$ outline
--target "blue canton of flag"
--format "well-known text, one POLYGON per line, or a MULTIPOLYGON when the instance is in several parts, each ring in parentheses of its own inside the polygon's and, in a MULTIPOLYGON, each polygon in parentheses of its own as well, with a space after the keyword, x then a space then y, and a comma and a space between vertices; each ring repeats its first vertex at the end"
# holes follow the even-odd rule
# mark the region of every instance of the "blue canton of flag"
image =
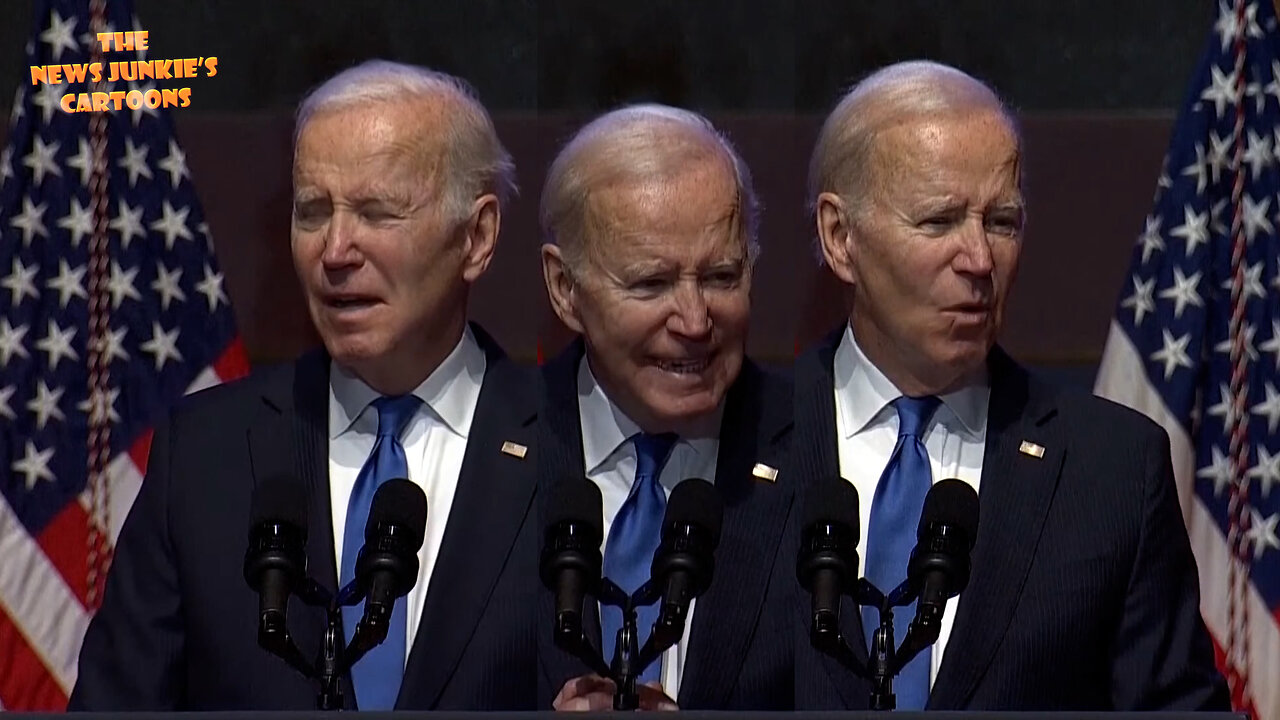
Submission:
POLYGON ((1095 389, 1097 393, 1145 412, 1168 430, 1182 505, 1200 572, 1203 614, 1217 646, 1220 664, 1231 683, 1235 705, 1262 720, 1280 720, 1280 632, 1277 627, 1280 594, 1280 360, 1280 164, 1280 46, 1271 2, 1221 2, 1209 45, 1192 82, 1189 98, 1175 126, 1151 210, 1133 252, 1129 275, 1117 307, 1095 389), (1244 307, 1239 337, 1231 338, 1233 219, 1244 244, 1241 295, 1244 307), (1230 459, 1228 427, 1237 411, 1246 430, 1248 460, 1234 480, 1230 459), (1242 341, 1247 394, 1233 403, 1231 349, 1233 339, 1242 341), (1243 488, 1235 523, 1239 548, 1232 550, 1231 488, 1243 488))
MULTIPOLYGON (((78 650, 101 584, 112 543, 140 485, 152 424, 182 394, 243 374, 247 369, 223 282, 184 155, 165 111, 144 106, 101 114, 63 112, 59 103, 66 93, 148 90, 155 81, 94 88, 84 84, 32 85, 27 76, 17 90, 6 148, 0 156, 0 549, 0 707, 17 710, 61 710, 74 683, 78 650), (97 352, 108 372, 91 377, 89 372, 95 207, 99 207, 103 287, 97 352), (91 424, 108 429, 104 473, 98 483, 89 483, 91 424), (105 185, 94 185, 94 145, 105 146, 105 185)), ((139 29, 128 2, 42 0, 36 3, 34 36, 27 48, 28 65, 92 63, 95 33, 139 29), (96 4, 102 24, 91 25, 91 6, 96 4)), ((110 52, 96 58, 105 63, 141 59, 133 52, 110 52)))

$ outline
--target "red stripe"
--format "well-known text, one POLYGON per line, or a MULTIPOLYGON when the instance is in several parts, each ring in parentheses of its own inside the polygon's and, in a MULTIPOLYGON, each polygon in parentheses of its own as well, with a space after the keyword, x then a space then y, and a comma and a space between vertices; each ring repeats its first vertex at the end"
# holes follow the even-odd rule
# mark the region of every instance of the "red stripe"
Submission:
MULTIPOLYGON (((1236 688, 1232 692, 1231 702, 1234 710, 1248 713, 1251 718, 1260 718, 1250 697, 1243 696, 1243 684, 1233 682, 1232 675, 1239 675, 1227 667, 1225 651, 1216 638, 1211 635, 1215 657, 1216 665, 1226 678, 1232 680, 1231 684, 1236 688)), ((1251 678, 1251 683, 1260 681, 1262 678, 1251 678)))
POLYGON ((40 711, 51 712, 66 710, 67 697, 53 676, 46 668, 39 656, 33 651, 28 641, 4 609, 0 607, 0 701, 7 711, 40 711))
MULTIPOLYGON (((45 527, 35 539, 42 551, 57 570, 82 606, 88 608, 88 560, 87 556, 89 516, 79 502, 74 501, 67 504, 45 527)), ((110 554, 111 549, 104 534, 100 530, 97 543, 99 551, 110 554)), ((96 582, 98 593, 102 592, 105 573, 96 582)))
POLYGON ((242 340, 237 336, 228 346, 212 365, 214 371, 223 382, 241 377, 248 374, 250 366, 242 340))
POLYGON ((153 430, 149 428, 140 434, 128 451, 130 459, 137 469, 140 475, 145 476, 153 435, 153 430))

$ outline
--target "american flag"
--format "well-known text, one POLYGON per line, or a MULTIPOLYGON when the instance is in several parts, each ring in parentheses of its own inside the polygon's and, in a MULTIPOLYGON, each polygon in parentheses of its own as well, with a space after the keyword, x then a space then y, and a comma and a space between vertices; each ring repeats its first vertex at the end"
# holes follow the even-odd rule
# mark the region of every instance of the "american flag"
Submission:
POLYGON ((1168 149, 1152 209, 1134 247, 1129 274, 1111 327, 1094 391, 1146 413, 1168 430, 1182 508, 1199 568, 1202 614, 1212 635, 1237 708, 1263 720, 1280 720, 1280 433, 1280 275, 1280 37, 1271 1, 1220 0, 1214 27, 1168 149))
MULTIPOLYGON (((64 93, 148 88, 138 83, 109 87, 32 85, 23 77, 14 103, 8 143, 0 158, 0 707, 13 710, 60 710, 76 681, 78 653, 87 624, 98 602, 116 535, 141 484, 153 422, 182 394, 244 374, 247 364, 185 158, 164 109, 68 114, 58 107, 64 93)), ((34 65, 135 60, 138 52, 100 52, 95 33, 139 29, 127 0, 37 0, 27 58, 34 65)))

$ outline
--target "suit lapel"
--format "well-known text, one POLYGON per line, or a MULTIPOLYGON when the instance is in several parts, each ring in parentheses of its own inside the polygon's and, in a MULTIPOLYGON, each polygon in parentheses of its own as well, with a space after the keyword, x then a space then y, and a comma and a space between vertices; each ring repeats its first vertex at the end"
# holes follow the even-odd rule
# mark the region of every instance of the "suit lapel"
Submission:
MULTIPOLYGON (((540 495, 544 502, 555 495, 544 489, 555 482, 585 478, 585 463, 577 398, 577 368, 583 353, 582 341, 578 339, 542 369, 544 394, 540 408, 538 483, 544 490, 540 495)), ((538 647, 539 665, 553 696, 568 679, 588 672, 587 667, 579 659, 555 646, 551 623, 554 613, 554 595, 543 588, 538 594, 538 647)), ((584 634, 599 649, 600 630, 596 602, 589 599, 584 604, 584 634)), ((550 509, 539 503, 539 538, 549 516, 550 509)))
MULTIPOLYGON (((306 486, 309 502, 306 550, 309 576, 331 593, 335 592, 337 581, 328 472, 328 384, 329 358, 325 352, 315 351, 304 355, 294 363, 292 375, 282 374, 281 381, 272 384, 262 393, 262 407, 247 432, 255 485, 279 474, 296 478, 306 486)), ((306 659, 318 657, 323 633, 327 623, 325 609, 308 607, 296 599, 290 605, 288 622, 291 635, 306 659)), ((348 679, 344 679, 344 692, 348 707, 352 709, 354 694, 348 679)))
POLYGON ((455 496, 425 601, 421 620, 406 666, 397 707, 434 707, 476 628, 529 509, 534 493, 534 420, 536 416, 536 394, 525 371, 506 360, 496 345, 474 325, 472 330, 486 354, 487 370, 467 444, 455 496), (502 451, 506 441, 524 446, 528 451, 524 458, 502 451))
POLYGON ((793 405, 790 388, 786 383, 768 382, 761 371, 747 361, 726 399, 721 431, 715 483, 725 504, 724 521, 711 588, 695 605, 688 655, 680 685, 679 706, 689 708, 722 707, 735 684, 755 631, 781 543, 782 532, 793 503, 794 481, 784 463, 785 439, 792 425, 793 405), (752 477, 752 470, 757 461, 782 469, 774 484, 752 477))
POLYGON ((1037 547, 1057 482, 1064 456, 1065 440, 1055 421, 1056 413, 1048 390, 1040 387, 998 347, 988 360, 992 382, 987 439, 980 489, 980 518, 970 583, 960 597, 955 622, 929 702, 928 709, 961 710, 985 672, 1010 624, 1037 547), (1043 447, 1041 458, 1020 450, 1024 441, 1043 447))
MULTIPOLYGON (((796 466, 806 480, 806 487, 815 489, 823 483, 841 481, 835 408, 833 367, 835 352, 845 332, 846 325, 842 325, 796 362, 796 431, 794 457, 796 466)), ((867 706, 869 685, 830 656, 813 649, 835 686, 846 708, 863 708, 867 706)), ((868 661, 860 615, 860 607, 849 597, 841 600, 841 630, 855 657, 864 664, 868 661)), ((801 590, 798 595, 802 637, 808 638, 811 619, 811 595, 801 590)))

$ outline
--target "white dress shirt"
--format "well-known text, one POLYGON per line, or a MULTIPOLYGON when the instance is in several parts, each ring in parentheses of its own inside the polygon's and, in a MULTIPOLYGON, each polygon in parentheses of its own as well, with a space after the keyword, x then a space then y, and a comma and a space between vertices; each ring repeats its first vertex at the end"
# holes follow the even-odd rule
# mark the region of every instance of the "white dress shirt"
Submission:
MULTIPOLYGON (((451 353, 413 392, 422 402, 400 437, 408 463, 408 479, 423 489, 427 499, 428 511, 424 542, 418 553, 419 578, 407 597, 406 658, 412 647, 455 493, 486 367, 485 357, 468 327, 451 353)), ((373 450, 378 424, 377 410, 370 405, 380 394, 332 362, 330 374, 329 421, 329 473, 336 567, 342 568, 344 531, 349 500, 359 472, 373 450)))
MULTIPOLYGON (((636 473, 636 450, 630 438, 641 431, 638 425, 613 404, 597 381, 585 357, 580 363, 577 386, 586 476, 600 488, 603 501, 603 530, 602 553, 607 543, 612 521, 629 495, 636 473)), ((721 415, 719 410, 694 437, 681 437, 674 446, 660 474, 659 481, 668 497, 675 486, 684 479, 699 477, 714 484, 719 443, 718 437, 721 415)), ((696 601, 691 603, 681 641, 663 654, 659 679, 664 692, 673 699, 678 699, 679 685, 684 667, 695 605, 696 601)))
MULTIPOLYGON (((858 493, 861 531, 858 544, 859 577, 865 572, 866 540, 876 487, 896 444, 899 423, 896 410, 889 404, 903 395, 893 384, 862 352, 853 336, 851 326, 846 331, 836 351, 833 367, 839 458, 841 476, 853 484, 858 493)), ((941 396, 941 403, 921 438, 929 456, 933 481, 956 477, 979 489, 985 446, 990 389, 984 374, 974 383, 956 392, 941 396)), ((958 596, 947 602, 937 642, 932 646, 930 684, 935 681, 951 630, 958 601, 958 596)), ((886 593, 893 588, 879 588, 886 593)))

